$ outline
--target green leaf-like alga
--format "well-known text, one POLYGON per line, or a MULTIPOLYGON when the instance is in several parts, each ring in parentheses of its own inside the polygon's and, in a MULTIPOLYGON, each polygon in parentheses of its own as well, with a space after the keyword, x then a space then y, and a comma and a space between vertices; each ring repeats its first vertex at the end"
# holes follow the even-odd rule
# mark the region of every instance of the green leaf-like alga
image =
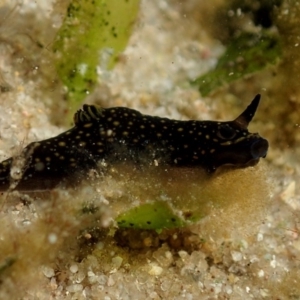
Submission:
POLYGON ((174 213, 174 211, 166 202, 160 201, 155 201, 157 202, 143 204, 139 206, 133 208, 117 217, 116 221, 121 228, 149 229, 157 230, 174 228, 183 227, 187 222, 174 213))
POLYGON ((59 76, 63 83, 68 88, 67 95, 71 114, 76 110, 88 93, 92 92, 97 82, 97 67, 100 61, 101 54, 108 53, 109 57, 106 62, 106 67, 109 69, 113 67, 118 55, 123 51, 126 45, 139 8, 139 0, 72 0, 67 10, 67 14, 54 42, 53 49, 57 55, 56 68, 59 76))
POLYGON ((275 64, 281 56, 281 45, 278 37, 264 32, 261 35, 243 32, 237 39, 232 40, 224 54, 220 57, 215 69, 199 77, 193 82, 199 89, 202 95, 205 96, 220 87, 231 82, 244 77, 245 76, 261 70, 271 64, 275 64))

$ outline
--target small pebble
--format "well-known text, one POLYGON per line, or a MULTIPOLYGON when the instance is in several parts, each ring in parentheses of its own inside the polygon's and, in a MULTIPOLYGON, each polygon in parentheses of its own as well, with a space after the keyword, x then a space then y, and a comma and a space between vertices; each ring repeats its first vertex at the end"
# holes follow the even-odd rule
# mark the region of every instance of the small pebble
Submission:
POLYGON ((258 273, 258 277, 264 277, 264 271, 262 270, 261 269, 258 273))
POLYGON ((120 268, 121 264, 122 266, 123 258, 119 256, 114 257, 112 258, 112 262, 113 266, 117 269, 120 268))
POLYGON ((188 255, 188 253, 186 251, 182 250, 178 252, 178 253, 182 260, 184 260, 188 255))
POLYGON ((238 262, 236 261, 241 261, 242 259, 242 253, 237 251, 231 251, 231 254, 233 261, 238 262))
POLYGON ((258 233, 257 236, 257 240, 258 242, 263 241, 264 235, 262 233, 258 233))
POLYGON ((113 276, 109 276, 108 278, 107 285, 108 286, 110 287, 115 285, 115 280, 111 277, 113 276))
POLYGON ((67 291, 74 293, 77 292, 82 291, 83 287, 83 285, 81 284, 74 284, 70 285, 66 287, 67 291))
POLYGON ((48 236, 48 240, 50 244, 55 244, 57 241, 57 235, 54 233, 50 233, 48 236))
POLYGON ((46 266, 43 266, 42 269, 43 274, 48 278, 50 278, 54 276, 55 274, 54 269, 46 266))
POLYGON ((272 260, 270 261, 270 265, 272 268, 276 268, 277 264, 276 260, 276 256, 274 254, 272 257, 272 260))
POLYGON ((77 273, 78 271, 78 265, 76 264, 72 264, 69 269, 71 269, 69 270, 73 273, 77 273))
POLYGON ((161 274, 163 270, 161 267, 157 266, 152 266, 152 267, 148 273, 148 274, 153 276, 157 276, 161 275, 161 274))

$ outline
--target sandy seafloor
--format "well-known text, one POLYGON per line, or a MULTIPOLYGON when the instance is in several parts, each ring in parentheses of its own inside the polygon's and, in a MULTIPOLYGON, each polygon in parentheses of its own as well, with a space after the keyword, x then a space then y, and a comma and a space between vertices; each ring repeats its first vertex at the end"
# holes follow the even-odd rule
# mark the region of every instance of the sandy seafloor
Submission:
MULTIPOLYGON (((263 101, 270 98, 268 92, 272 85, 267 71, 263 79, 254 77, 240 82, 229 92, 227 88, 211 97, 203 98, 198 91, 188 85, 188 81, 212 68, 224 49, 218 41, 213 40, 192 16, 193 8, 206 13, 205 6, 190 0, 183 5, 177 1, 142 1, 140 15, 129 44, 116 67, 111 71, 99 69, 100 84, 96 91, 87 98, 86 102, 100 104, 104 106, 127 106, 149 114, 179 119, 210 119, 229 120, 235 118, 257 93, 262 93, 262 103, 250 129, 270 140, 270 150, 267 158, 254 167, 239 171, 225 178, 225 186, 217 185, 221 197, 231 199, 230 190, 236 191, 230 206, 214 211, 201 222, 181 230, 163 233, 159 239, 146 231, 138 233, 123 247, 116 244, 111 230, 103 233, 93 247, 84 246, 84 251, 80 250, 78 233, 92 224, 86 219, 77 218, 76 211, 81 199, 90 193, 89 186, 85 184, 75 192, 56 190, 41 196, 12 193, 4 193, 1 198, 0 226, 0 299, 239 299, 300 299, 300 246, 299 233, 300 227, 299 164, 296 147, 279 147, 273 142, 281 133, 276 120, 270 120, 263 101)), ((67 129, 56 121, 64 117, 63 112, 65 107, 60 90, 51 77, 53 66, 48 62, 46 52, 50 50, 55 31, 60 23, 60 15, 66 6, 64 2, 37 1, 23 0, 16 6, 10 1, 1 1, 0 14, 0 76, 2 91, 0 95, 0 158, 4 159, 17 154, 28 143, 57 135, 67 129), (36 45, 37 39, 46 47, 42 48, 36 45)), ((105 188, 92 195, 109 206, 107 198, 119 197, 123 190, 115 182, 105 179, 105 188)), ((109 222, 105 219, 96 225, 106 227, 109 222)), ((84 236, 87 240, 94 234, 87 231, 84 236)), ((212 6, 220 1, 212 1, 212 6)))

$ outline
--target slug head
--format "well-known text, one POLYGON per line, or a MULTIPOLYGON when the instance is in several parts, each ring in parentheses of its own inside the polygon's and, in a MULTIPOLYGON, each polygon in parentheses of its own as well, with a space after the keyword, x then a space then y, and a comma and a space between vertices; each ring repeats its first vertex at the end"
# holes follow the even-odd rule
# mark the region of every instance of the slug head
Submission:
POLYGON ((231 165, 235 167, 245 167, 252 166, 258 163, 259 159, 266 157, 269 145, 267 140, 263 138, 257 133, 250 133, 248 130, 248 126, 254 116, 260 100, 260 95, 257 95, 243 113, 238 116, 235 120, 227 122, 217 122, 215 125, 215 142, 210 151, 210 155, 206 158, 210 161, 208 171, 212 172, 222 165, 231 165))

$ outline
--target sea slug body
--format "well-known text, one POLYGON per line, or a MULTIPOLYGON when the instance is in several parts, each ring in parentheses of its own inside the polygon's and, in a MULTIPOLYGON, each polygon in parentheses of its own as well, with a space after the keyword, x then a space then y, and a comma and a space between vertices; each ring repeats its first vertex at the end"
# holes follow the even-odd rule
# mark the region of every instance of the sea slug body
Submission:
POLYGON ((199 167, 211 172, 224 165, 232 165, 236 167, 245 167, 256 164, 260 158, 266 156, 268 148, 268 141, 255 133, 250 133, 247 128, 255 113, 260 100, 260 95, 257 95, 244 112, 232 121, 225 122, 213 121, 200 121, 196 120, 182 121, 145 115, 135 110, 123 107, 117 107, 104 109, 93 105, 86 105, 74 115, 74 127, 58 136, 29 144, 18 157, 12 157, 0 163, 0 191, 12 190, 29 191, 47 190, 73 179, 80 174, 84 176, 90 169, 99 168, 99 162, 104 160, 108 163, 113 163, 117 161, 130 161, 140 165, 163 165, 179 167, 199 167))

